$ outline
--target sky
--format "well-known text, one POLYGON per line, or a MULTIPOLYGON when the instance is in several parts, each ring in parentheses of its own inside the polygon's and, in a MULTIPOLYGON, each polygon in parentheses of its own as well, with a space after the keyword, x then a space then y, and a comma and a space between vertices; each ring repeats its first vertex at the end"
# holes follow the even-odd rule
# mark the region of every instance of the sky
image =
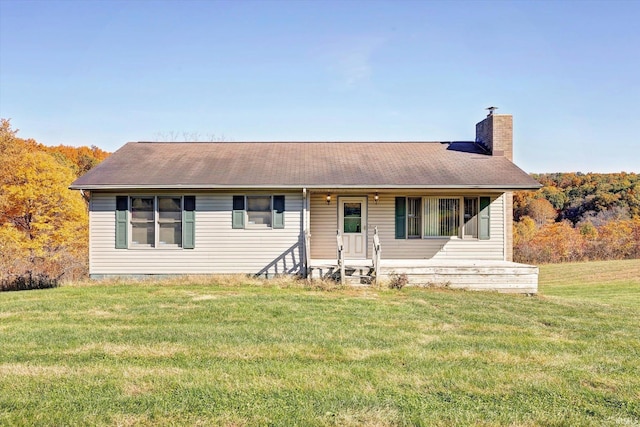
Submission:
POLYGON ((21 138, 33 138, 46 145, 94 145, 111 152, 129 141, 183 140, 282 141, 467 141, 475 139, 475 124, 486 116, 486 107, 497 106, 497 113, 514 116, 514 162, 527 172, 640 172, 640 0, 610 1, 356 1, 309 1, 99 0, 36 1, 0 0, 0 117, 9 119, 21 138))

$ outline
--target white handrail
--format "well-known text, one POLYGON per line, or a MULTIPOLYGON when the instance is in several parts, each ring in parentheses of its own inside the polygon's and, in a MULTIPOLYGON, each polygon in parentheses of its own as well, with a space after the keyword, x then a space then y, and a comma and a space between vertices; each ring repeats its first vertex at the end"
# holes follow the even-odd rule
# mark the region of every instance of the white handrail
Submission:
POLYGON ((374 227, 373 246, 373 264, 375 273, 376 281, 378 280, 379 274, 380 265, 381 257, 381 247, 378 232, 377 226, 374 227))
POLYGON ((344 253, 344 248, 343 239, 341 234, 339 230, 337 230, 337 236, 336 234, 337 244, 337 252, 338 264, 340 268, 340 274, 341 284, 344 285, 345 281, 345 276, 344 253))

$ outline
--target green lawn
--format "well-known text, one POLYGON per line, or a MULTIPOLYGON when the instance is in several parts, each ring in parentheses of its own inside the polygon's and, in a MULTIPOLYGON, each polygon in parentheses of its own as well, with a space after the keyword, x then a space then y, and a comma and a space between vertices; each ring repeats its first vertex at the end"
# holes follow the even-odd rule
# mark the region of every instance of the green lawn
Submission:
POLYGON ((63 287, 47 290, 0 293, 0 425, 329 425, 384 425, 640 426, 640 260, 619 262, 541 266, 541 295, 533 297, 488 293, 407 288, 397 291, 372 288, 319 291, 297 285, 224 285, 207 283, 109 284, 63 287))

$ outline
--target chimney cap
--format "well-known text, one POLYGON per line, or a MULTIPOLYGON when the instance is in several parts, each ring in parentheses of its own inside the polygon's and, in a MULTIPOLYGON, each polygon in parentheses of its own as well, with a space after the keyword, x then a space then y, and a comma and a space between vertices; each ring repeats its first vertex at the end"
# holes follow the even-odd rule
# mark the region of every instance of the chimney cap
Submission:
POLYGON ((492 106, 488 107, 485 109, 489 111, 488 117, 489 116, 493 115, 494 111, 498 109, 498 107, 492 106))

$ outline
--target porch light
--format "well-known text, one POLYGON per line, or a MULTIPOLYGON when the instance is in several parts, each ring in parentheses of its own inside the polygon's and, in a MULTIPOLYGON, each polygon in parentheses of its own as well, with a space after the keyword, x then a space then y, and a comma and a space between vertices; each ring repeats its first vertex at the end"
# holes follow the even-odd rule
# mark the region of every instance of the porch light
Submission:
POLYGON ((378 204, 379 198, 378 192, 376 192, 374 196, 374 200, 375 204, 378 204))
POLYGON ((326 197, 326 202, 329 206, 331 202, 331 196, 329 192, 326 197))

